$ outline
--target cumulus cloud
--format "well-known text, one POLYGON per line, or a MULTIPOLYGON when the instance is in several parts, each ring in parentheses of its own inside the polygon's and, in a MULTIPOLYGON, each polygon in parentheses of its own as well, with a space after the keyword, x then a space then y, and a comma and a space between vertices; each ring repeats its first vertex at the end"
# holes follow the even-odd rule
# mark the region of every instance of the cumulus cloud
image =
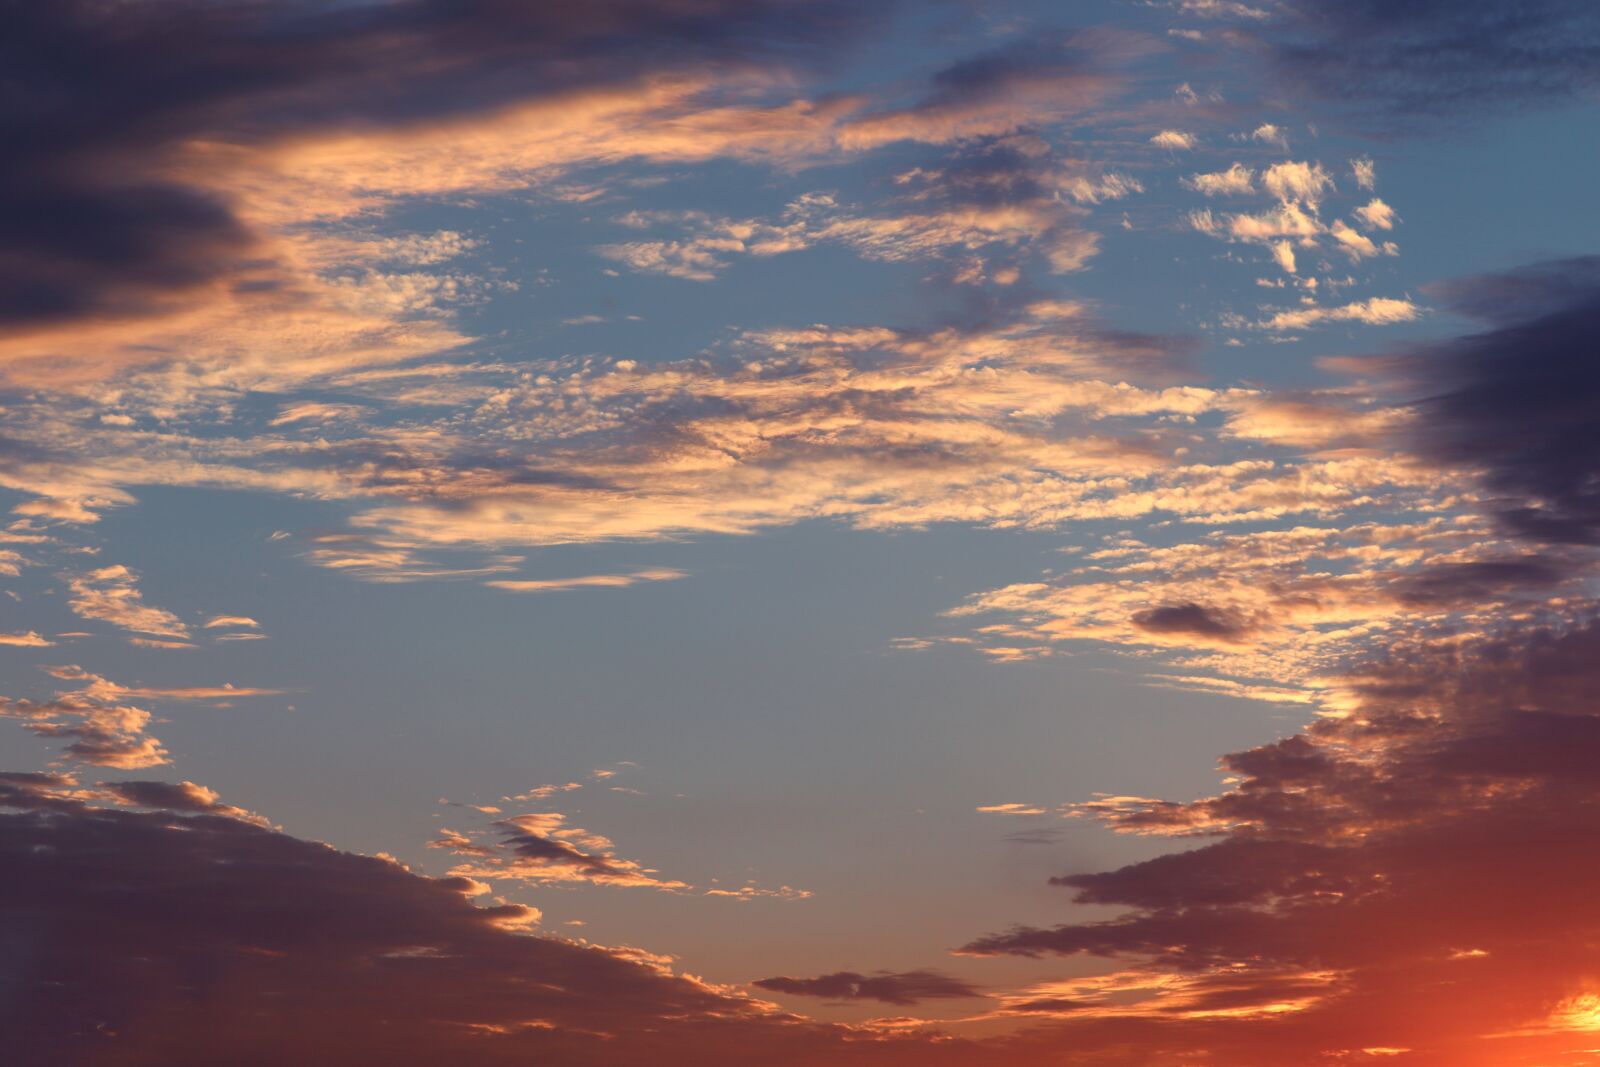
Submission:
POLYGON ((1300 201, 1313 206, 1319 203, 1326 192, 1333 188, 1333 180, 1320 163, 1288 161, 1269 166, 1262 172, 1261 181, 1266 191, 1284 201, 1300 201))
POLYGON ((1158 147, 1178 151, 1186 151, 1195 148, 1199 143, 1197 137, 1191 133, 1174 130, 1161 130, 1150 138, 1150 143, 1158 147))
POLYGON ((1370 229, 1385 230, 1392 229, 1396 221, 1396 215, 1392 208, 1379 198, 1374 198, 1365 205, 1356 208, 1355 213, 1364 225, 1370 229))

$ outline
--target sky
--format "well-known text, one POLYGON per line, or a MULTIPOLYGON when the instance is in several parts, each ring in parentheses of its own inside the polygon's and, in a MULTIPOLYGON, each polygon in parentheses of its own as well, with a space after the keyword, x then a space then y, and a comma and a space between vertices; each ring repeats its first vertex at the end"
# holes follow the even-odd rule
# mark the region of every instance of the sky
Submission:
POLYGON ((484 0, 66 0, 5 4, 0 111, 0 870, 0 1047, 8 1064, 496 1064, 907 1067, 1292 1067, 1326 1063, 1509 1067, 1600 1064, 1600 378, 1600 10, 1586 0, 929 0, 598 0, 580 5, 484 0))

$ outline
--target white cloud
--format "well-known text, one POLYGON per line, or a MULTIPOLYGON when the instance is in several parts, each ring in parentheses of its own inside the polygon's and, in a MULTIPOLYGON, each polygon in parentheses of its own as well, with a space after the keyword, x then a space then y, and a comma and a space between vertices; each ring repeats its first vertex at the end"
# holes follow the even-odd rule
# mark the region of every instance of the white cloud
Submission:
POLYGON ((1335 307, 1310 307, 1277 313, 1261 323, 1264 328, 1275 330, 1301 329, 1327 322, 1351 321, 1374 325, 1381 325, 1412 321, 1420 316, 1422 309, 1408 299, 1376 297, 1335 307))
POLYGON ((1295 161, 1286 161, 1267 168, 1262 175, 1262 182, 1267 191, 1284 201, 1299 200, 1313 206, 1320 202, 1323 193, 1333 187, 1332 178, 1320 164, 1295 161))
POLYGON ((1392 230, 1397 218, 1391 206, 1379 198, 1373 198, 1369 203, 1355 209, 1355 214, 1369 229, 1392 230))
POLYGON ((1243 195, 1255 192, 1254 171, 1240 163, 1235 162, 1225 171, 1195 174, 1183 179, 1183 184, 1208 196, 1227 195, 1243 195))
POLYGON ((1171 150, 1191 150, 1197 146, 1198 140, 1194 135, 1186 132, 1173 130, 1162 130, 1150 138, 1150 143, 1159 147, 1171 150))

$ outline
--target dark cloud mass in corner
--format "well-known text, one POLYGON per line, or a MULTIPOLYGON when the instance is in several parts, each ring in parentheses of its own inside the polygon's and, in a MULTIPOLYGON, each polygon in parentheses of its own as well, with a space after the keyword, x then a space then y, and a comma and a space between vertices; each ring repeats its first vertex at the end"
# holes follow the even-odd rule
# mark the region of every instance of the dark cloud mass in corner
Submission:
POLYGON ((484 111, 518 102, 712 64, 781 64, 821 58, 873 17, 831 0, 616 0, 570 5, 412 0, 368 4, 207 2, 176 0, 108 4, 83 0, 39 3, 11 0, 0 5, 6 31, 0 38, 0 137, 7 149, 0 190, 0 325, 149 312, 185 289, 251 269, 252 236, 220 199, 165 172, 166 153, 188 141, 255 144, 308 131, 395 125, 484 111))
MULTIPOLYGON (((1052 883, 1074 891, 1077 903, 1126 908, 1121 916, 1047 928, 1019 927, 977 940, 964 949, 977 954, 1075 955, 1152 960, 1157 971, 1210 982, 1231 974, 1259 1006, 1281 998, 1286 975, 1308 983, 1307 1001, 1273 1028, 1280 1048, 1336 1034, 1349 1044, 1434 1044, 1416 1063, 1480 1062, 1429 1037, 1464 1010, 1508 1038, 1557 1039, 1560 1030, 1516 1029, 1520 1021, 1555 1013, 1572 997, 1572 976, 1600 966, 1593 947, 1600 934, 1587 890, 1600 875, 1600 719, 1592 695, 1600 685, 1600 624, 1592 622, 1508 632, 1459 647, 1427 642, 1399 648, 1350 676, 1361 703, 1348 718, 1324 719, 1297 736, 1226 758, 1237 785, 1216 797, 1185 804, 1139 803, 1110 817, 1123 830, 1214 837, 1210 843, 1106 871, 1060 876, 1052 883)), ((1277 1063, 1272 1054, 1240 1045, 1233 1063, 1277 1063)), ((1207 1048, 1228 1047, 1227 1021, 1208 1023, 1207 1048)))
POLYGON ((1591 100, 1600 89, 1600 7, 1586 0, 1290 0, 1262 38, 1282 89, 1294 95, 1309 93, 1395 126, 1414 128, 1497 110, 1591 100))

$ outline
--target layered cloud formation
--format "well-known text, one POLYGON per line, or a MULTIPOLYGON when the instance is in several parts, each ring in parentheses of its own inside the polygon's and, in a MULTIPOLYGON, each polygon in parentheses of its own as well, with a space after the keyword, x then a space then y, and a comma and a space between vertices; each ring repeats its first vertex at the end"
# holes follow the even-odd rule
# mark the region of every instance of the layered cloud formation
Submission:
MULTIPOLYGON (((1062 30, 1051 13, 772 0, 609 0, 572 7, 476 2, 10 4, 0 118, 8 149, 0 239, 0 562, 5 723, 45 764, 0 776, 0 933, 11 950, 0 987, 0 1060, 31 1064, 385 1063, 1111 1065, 1584 1062, 1600 1032, 1593 907, 1600 685, 1595 543, 1600 542, 1600 260, 1581 254, 1440 277, 1409 267, 1433 206, 1373 132, 1445 130, 1481 115, 1593 106, 1600 20, 1578 0, 1406 4, 1199 0, 1135 5, 1115 25, 1062 30), (1104 845, 1063 850, 1050 883, 1006 897, 915 872, 899 882, 906 928, 817 946, 778 909, 820 908, 843 931, 853 902, 766 878, 727 841, 688 848, 661 823, 695 819, 602 771, 499 782, 527 753, 484 759, 487 796, 424 833, 395 810, 383 836, 416 867, 279 829, 306 792, 362 791, 363 771, 258 775, 189 727, 219 709, 281 704, 303 685, 266 575, 229 585, 148 564, 151 538, 177 533, 237 546, 243 517, 190 513, 174 491, 234 493, 275 516, 257 536, 336 599, 451 584, 496 606, 438 623, 493 644, 492 611, 574 612, 697 588, 708 570, 680 549, 820 526, 907 543, 938 526, 1001 548, 861 656, 917 651, 970 665, 1122 661, 1150 686, 1273 709, 1278 736, 1223 756, 1216 790, 1169 799, 1077 790, 966 796, 966 750, 879 832, 831 825, 808 854, 794 798, 720 794, 696 802, 733 810, 796 871, 849 869, 862 886, 934 838, 942 863, 975 865, 969 831, 1054 847, 1068 829, 1100 826, 1104 845), (583 940, 527 902, 624 898, 665 945, 689 904, 743 916, 711 961, 583 940), (1062 549, 1044 574, 1000 530, 1062 549), (654 822, 605 807, 611 793, 649 806, 654 822)), ((604 708, 521 704, 538 683, 520 675, 439 710, 465 723, 481 702, 536 716, 552 751, 616 744, 604 708)), ((412 744, 391 709, 353 708, 369 735, 412 744)), ((667 733, 710 727, 641 687, 667 733)), ((775 734, 757 753, 777 767, 795 758, 775 734)), ((661 666, 668 679, 716 669, 712 659, 661 666)))

